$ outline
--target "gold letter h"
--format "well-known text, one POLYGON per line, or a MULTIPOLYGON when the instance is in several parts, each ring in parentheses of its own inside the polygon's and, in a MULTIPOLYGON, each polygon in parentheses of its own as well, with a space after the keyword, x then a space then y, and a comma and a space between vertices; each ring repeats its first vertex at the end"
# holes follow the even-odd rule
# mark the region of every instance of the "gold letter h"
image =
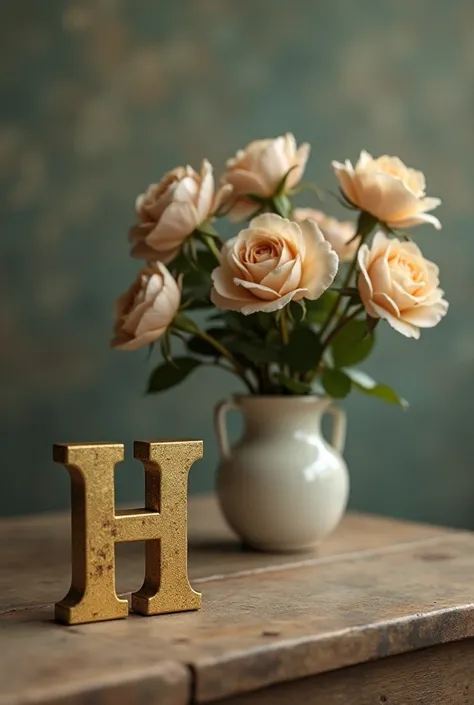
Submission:
POLYGON ((202 441, 178 441, 174 442, 134 442, 134 457, 141 461, 145 469, 145 509, 115 511, 114 486, 114 465, 124 459, 124 444, 56 444, 53 448, 53 460, 67 466, 71 479, 72 546, 72 578, 70 590, 65 598, 54 606, 56 619, 67 624, 76 624, 128 617, 128 601, 117 597, 115 589, 115 542, 146 541, 145 578, 142 588, 132 595, 131 602, 133 611, 146 615, 194 610, 201 608, 201 595, 190 587, 187 572, 187 483, 189 470, 194 462, 202 457, 202 441))

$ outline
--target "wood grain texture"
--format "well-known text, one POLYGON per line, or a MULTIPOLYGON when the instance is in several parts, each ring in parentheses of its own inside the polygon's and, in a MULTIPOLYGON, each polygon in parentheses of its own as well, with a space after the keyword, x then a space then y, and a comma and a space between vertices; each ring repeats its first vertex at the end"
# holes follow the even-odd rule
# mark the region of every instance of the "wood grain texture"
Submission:
POLYGON ((314 677, 286 683, 219 701, 215 705, 281 705, 285 703, 304 703, 308 705, 474 705, 474 640, 469 640, 443 645, 348 668, 314 677))
MULTIPOLYGON (((192 672, 193 694, 198 702, 210 702, 290 681, 474 636, 474 535, 370 517, 349 516, 337 532, 317 553, 295 556, 273 556, 244 551, 223 526, 210 500, 191 501, 191 580, 203 594, 203 608, 200 612, 166 615, 154 618, 131 616, 128 620, 64 628, 52 623, 52 603, 68 583, 55 584, 55 577, 66 571, 67 552, 63 518, 42 518, 25 522, 20 543, 15 544, 22 522, 3 522, 2 555, 11 561, 9 576, 3 571, 2 586, 7 588, 3 614, 0 618, 0 703, 17 704, 37 702, 64 697, 80 698, 80 693, 100 690, 102 681, 112 685, 129 683, 126 705, 142 682, 162 681, 166 692, 180 703, 192 672), (183 669, 178 684, 170 685, 174 667, 183 669), (15 584, 23 585, 15 604, 15 584), (14 542, 5 549, 5 535, 14 542)), ((135 554, 122 555, 121 585, 132 587, 134 578, 139 585, 142 573, 135 554), (138 568, 133 578, 127 573, 138 568)))
MULTIPOLYGON (((349 513, 334 534, 324 541, 315 553, 297 556, 266 554, 244 549, 223 522, 215 498, 207 497, 193 497, 189 503, 189 574, 192 579, 200 579, 275 566, 310 558, 333 560, 342 554, 374 549, 428 539, 449 533, 448 529, 392 520, 384 518, 349 513)), ((70 581, 70 519, 66 513, 0 520, 0 612, 27 606, 46 604, 60 600, 68 592, 70 581)), ((117 546, 117 589, 120 594, 139 589, 142 583, 144 571, 144 545, 131 543, 117 546)))

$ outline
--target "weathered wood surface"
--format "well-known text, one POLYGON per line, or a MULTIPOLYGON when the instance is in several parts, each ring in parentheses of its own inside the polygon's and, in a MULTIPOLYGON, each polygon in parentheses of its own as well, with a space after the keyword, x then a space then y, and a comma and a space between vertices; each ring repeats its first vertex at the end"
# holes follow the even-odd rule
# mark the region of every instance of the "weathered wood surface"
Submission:
MULTIPOLYGON (((189 502, 189 539, 190 543, 189 574, 193 580, 264 568, 312 558, 331 561, 342 554, 375 549, 438 537, 448 533, 447 529, 397 521, 366 515, 348 514, 336 532, 326 540, 314 554, 288 555, 264 554, 243 549, 221 519, 215 499, 208 497, 195 497, 189 502)), ((67 514, 34 516, 30 518, 0 519, 0 613, 9 609, 54 602, 61 599, 68 591, 70 580, 70 520, 67 514)), ((144 561, 143 544, 117 544, 117 589, 119 594, 140 588, 142 582, 144 561)))
MULTIPOLYGON (((149 704, 186 702, 192 690, 197 702, 212 701, 394 655, 474 636, 474 534, 350 514, 336 533, 316 553, 297 556, 273 556, 244 551, 223 526, 213 500, 200 498, 190 502, 190 573, 194 585, 204 594, 202 611, 149 618, 131 616, 128 620, 66 628, 53 624, 51 603, 63 596, 68 585, 68 529, 64 516, 0 522, 0 612, 0 703, 54 702, 86 702, 88 693, 102 691, 105 683, 112 694, 128 685, 124 705, 142 697, 138 690, 149 687, 149 704)), ((118 590, 133 589, 142 582, 142 564, 137 547, 127 546, 121 554, 118 590)))
POLYGON ((335 671, 316 677, 302 679, 218 701, 215 705, 280 705, 284 704, 331 705, 474 705, 474 639, 439 646, 335 671))

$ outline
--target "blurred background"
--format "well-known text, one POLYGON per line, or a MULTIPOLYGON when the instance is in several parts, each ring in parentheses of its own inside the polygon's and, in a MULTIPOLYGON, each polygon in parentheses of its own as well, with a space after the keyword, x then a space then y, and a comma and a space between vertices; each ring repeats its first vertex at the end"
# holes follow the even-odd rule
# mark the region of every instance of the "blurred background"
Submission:
MULTIPOLYGON (((0 515, 48 511, 69 506, 69 480, 66 470, 50 460, 53 441, 124 441, 130 458, 116 469, 118 502, 142 503, 142 467, 130 459, 133 438, 204 438, 206 458, 191 469, 191 492, 211 490, 218 456, 212 428, 212 405, 239 388, 224 373, 200 371, 180 388, 148 399, 143 393, 150 366, 145 353, 112 352, 108 349, 114 300, 133 280, 138 264, 129 259, 126 237, 136 195, 170 168, 188 162, 197 167, 206 155, 220 171, 226 158, 253 139, 294 131, 298 141, 313 144, 306 175, 323 187, 335 188, 330 160, 356 159, 360 149, 396 155, 426 173, 429 195, 442 197, 442 232, 419 227, 415 235, 425 255, 441 265, 441 281, 451 305, 448 317, 435 330, 423 332, 420 342, 408 340, 385 327, 366 370, 410 400, 411 408, 407 413, 355 394, 345 404, 350 418, 347 457, 352 479, 352 508, 474 529, 474 434, 472 426, 474 387, 474 233, 474 4, 469 0, 378 0, 291 0, 133 0, 9 0, 3 2, 0 35, 0 164, 2 225, 0 267, 1 384, 0 393, 0 515)), ((310 194, 306 205, 318 207, 310 194)))

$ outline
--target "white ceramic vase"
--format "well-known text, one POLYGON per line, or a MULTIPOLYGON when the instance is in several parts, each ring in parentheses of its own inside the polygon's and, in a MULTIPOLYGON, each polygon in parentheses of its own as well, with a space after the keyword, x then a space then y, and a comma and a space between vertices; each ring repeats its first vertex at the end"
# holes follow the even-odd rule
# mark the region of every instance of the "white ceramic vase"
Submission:
POLYGON ((259 550, 278 552, 294 552, 310 550, 324 537, 334 530, 342 518, 347 505, 349 489, 348 469, 342 457, 345 440, 346 420, 344 412, 333 404, 331 398, 307 397, 237 396, 231 401, 223 402, 216 407, 215 424, 221 457, 217 480, 217 492, 222 511, 229 525, 245 543, 259 550), (229 447, 226 426, 226 415, 231 409, 243 413, 245 424, 243 436, 233 448, 229 447), (330 445, 322 435, 321 422, 325 412, 333 415, 332 441, 330 445))

